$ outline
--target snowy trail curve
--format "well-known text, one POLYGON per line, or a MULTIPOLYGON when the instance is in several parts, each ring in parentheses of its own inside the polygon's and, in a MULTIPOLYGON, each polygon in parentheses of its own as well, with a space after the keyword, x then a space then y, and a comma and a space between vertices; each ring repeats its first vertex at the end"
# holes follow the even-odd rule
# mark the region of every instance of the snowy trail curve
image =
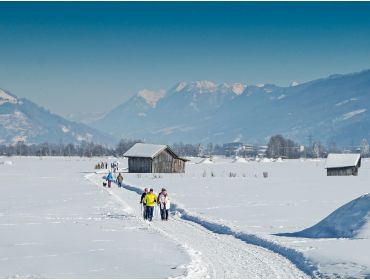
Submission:
MULTIPOLYGON (((166 222, 159 220, 157 216, 155 220, 151 223, 147 223, 151 228, 168 238, 180 244, 189 254, 191 261, 186 267, 186 271, 184 277, 189 278, 308 278, 308 276, 287 259, 278 254, 261 247, 244 242, 231 235, 214 233, 201 225, 182 218, 178 215, 171 215, 170 220, 166 222)), ((129 212, 141 219, 141 213, 138 194, 134 191, 123 188, 119 189, 114 185, 111 189, 107 189, 108 193, 129 212)), ((102 180, 100 174, 93 174, 85 177, 99 186, 102 180)))

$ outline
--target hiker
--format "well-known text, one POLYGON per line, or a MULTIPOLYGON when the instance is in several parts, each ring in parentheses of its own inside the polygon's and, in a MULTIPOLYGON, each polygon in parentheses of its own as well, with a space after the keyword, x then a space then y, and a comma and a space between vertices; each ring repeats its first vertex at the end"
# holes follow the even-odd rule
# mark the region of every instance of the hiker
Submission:
POLYGON ((122 186, 123 177, 120 172, 117 177, 117 179, 118 187, 121 188, 122 186))
POLYGON ((162 193, 163 195, 165 191, 166 193, 166 189, 164 188, 162 188, 160 193, 158 195, 158 202, 157 202, 159 206, 160 204, 160 198, 162 195, 162 193))
POLYGON ((113 175, 112 175, 111 171, 110 171, 107 176, 106 179, 106 180, 108 183, 108 188, 112 187, 111 186, 111 183, 113 179, 113 175))
POLYGON ((140 203, 141 204, 142 204, 143 217, 145 221, 147 218, 146 207, 146 203, 143 202, 145 201, 143 201, 145 197, 148 193, 148 188, 145 188, 144 191, 141 196, 140 203))
POLYGON ((166 189, 164 188, 162 188, 160 193, 158 195, 157 203, 160 208, 161 218, 163 221, 164 219, 162 215, 162 211, 164 206, 164 194, 166 191, 166 189))
POLYGON ((151 188, 149 192, 149 193, 146 194, 143 200, 143 202, 146 206, 146 218, 150 221, 152 221, 153 216, 153 212, 155 204, 157 201, 156 195, 153 193, 153 189, 151 188))
POLYGON ((168 221, 166 220, 168 220, 170 205, 170 200, 167 192, 165 192, 164 197, 164 220, 168 221))
POLYGON ((158 196, 158 204, 160 208, 161 220, 168 220, 168 214, 169 206, 167 210, 167 204, 169 205, 169 200, 168 195, 166 189, 162 188, 162 190, 160 194, 158 196))

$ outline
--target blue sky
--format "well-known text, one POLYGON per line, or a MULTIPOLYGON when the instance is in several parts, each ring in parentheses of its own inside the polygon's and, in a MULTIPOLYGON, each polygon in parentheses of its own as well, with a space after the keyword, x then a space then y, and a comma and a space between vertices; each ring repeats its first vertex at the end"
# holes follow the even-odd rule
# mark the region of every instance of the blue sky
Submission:
POLYGON ((293 81, 303 82, 337 73, 350 73, 370 68, 370 3, 366 2, 258 2, 62 2, 0 2, 0 88, 7 89, 19 96, 28 98, 56 113, 65 115, 79 111, 97 113, 108 111, 142 89, 158 90, 171 88, 176 82, 208 79, 216 82, 273 83, 286 86, 293 81))

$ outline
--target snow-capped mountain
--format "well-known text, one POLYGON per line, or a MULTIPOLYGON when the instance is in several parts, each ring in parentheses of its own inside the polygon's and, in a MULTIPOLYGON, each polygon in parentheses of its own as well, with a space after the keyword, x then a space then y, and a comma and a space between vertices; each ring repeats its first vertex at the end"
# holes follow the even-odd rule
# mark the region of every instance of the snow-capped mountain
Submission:
POLYGON ((23 141, 27 143, 38 143, 42 142, 59 143, 78 143, 82 141, 93 141, 97 143, 112 144, 114 143, 112 138, 100 132, 85 125, 69 121, 61 117, 51 113, 47 110, 24 98, 18 98, 9 92, 0 89, 0 144, 8 144, 15 143, 19 141, 23 141))
POLYGON ((270 84, 247 85, 243 83, 225 83, 218 85, 210 81, 180 82, 165 93, 161 90, 160 97, 154 98, 156 102, 148 101, 148 95, 138 94, 109 113, 91 125, 118 137, 142 138, 148 141, 165 142, 214 142, 219 143, 231 141, 237 138, 247 142, 265 142, 271 135, 280 133, 297 141, 306 142, 309 135, 325 143, 334 142, 338 145, 348 145, 353 142, 358 143, 364 138, 370 138, 370 70, 344 75, 333 75, 329 77, 305 83, 292 82, 289 87, 280 87, 270 84))

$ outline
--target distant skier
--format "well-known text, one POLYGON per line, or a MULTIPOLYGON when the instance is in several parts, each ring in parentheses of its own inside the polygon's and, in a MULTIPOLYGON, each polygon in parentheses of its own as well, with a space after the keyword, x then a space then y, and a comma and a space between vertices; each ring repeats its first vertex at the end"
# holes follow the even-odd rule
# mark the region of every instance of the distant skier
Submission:
POLYGON ((108 188, 111 188, 111 183, 113 180, 113 176, 111 171, 110 171, 107 176, 106 179, 106 180, 108 183, 108 188))
POLYGON ((146 216, 149 221, 152 221, 153 216, 153 212, 155 204, 157 201, 156 195, 153 193, 153 189, 151 188, 148 194, 146 194, 143 200, 143 202, 146 206, 146 216))
POLYGON ((105 165, 105 169, 108 169, 108 163, 106 161, 105 165))
POLYGON ((117 177, 117 179, 118 187, 121 188, 122 187, 123 177, 120 172, 117 177))
POLYGON ((148 188, 145 188, 144 191, 141 196, 140 203, 141 204, 142 204, 143 217, 145 221, 147 219, 147 215, 146 210, 147 212, 146 205, 143 200, 144 200, 145 197, 148 193, 148 188))

